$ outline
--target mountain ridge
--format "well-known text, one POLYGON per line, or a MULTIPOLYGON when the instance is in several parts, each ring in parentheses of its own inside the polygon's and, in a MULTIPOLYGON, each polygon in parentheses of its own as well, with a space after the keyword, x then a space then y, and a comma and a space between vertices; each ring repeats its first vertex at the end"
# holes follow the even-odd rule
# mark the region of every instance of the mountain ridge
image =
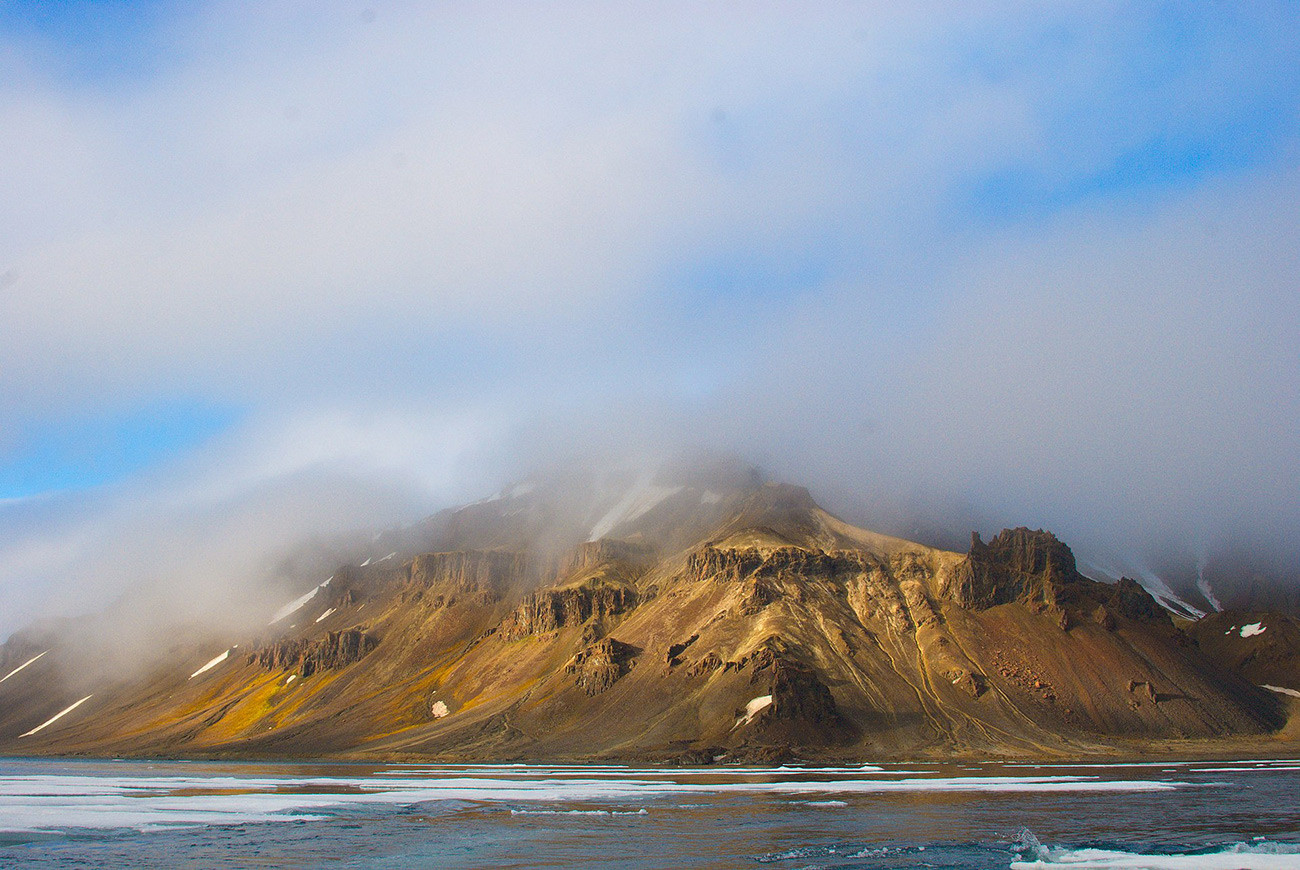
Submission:
MULTIPOLYGON (((985 542, 974 533, 968 553, 946 551, 852 526, 820 508, 805 489, 739 475, 707 486, 641 476, 567 514, 555 507, 566 495, 526 485, 438 515, 392 539, 375 538, 375 550, 394 550, 338 569, 285 618, 239 637, 175 633, 147 666, 130 675, 99 676, 63 637, 20 633, 0 648, 0 676, 42 654, 0 685, 0 751, 13 754, 120 754, 525 760, 543 758, 682 760, 935 755, 1044 756, 1243 746, 1294 752, 1289 697, 1261 687, 1210 655, 1137 582, 1106 584, 1081 576, 1070 549, 1048 532, 1018 527, 985 542)), ((1270 642, 1293 643, 1279 628, 1270 642)))

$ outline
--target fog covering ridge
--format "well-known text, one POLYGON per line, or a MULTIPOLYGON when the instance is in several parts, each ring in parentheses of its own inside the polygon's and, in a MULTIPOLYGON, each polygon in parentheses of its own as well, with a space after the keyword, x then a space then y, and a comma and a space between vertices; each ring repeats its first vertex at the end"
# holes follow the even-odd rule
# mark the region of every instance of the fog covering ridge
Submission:
POLYGON ((1300 538, 1300 167, 1296 11, 981 3, 958 10, 926 2, 733 11, 671 4, 651 16, 628 4, 501 11, 444 7, 359 10, 340 3, 308 17, 293 3, 159 6, 142 41, 105 39, 133 62, 102 71, 63 33, 0 29, 0 124, 20 134, 0 166, 0 461, 20 464, 75 421, 114 421, 170 401, 236 408, 231 424, 144 467, 98 485, 23 489, 0 502, 0 638, 38 619, 96 612, 135 589, 124 619, 241 623, 245 604, 323 579, 332 566, 280 564, 301 543, 404 527, 552 468, 590 468, 701 451, 740 455, 854 524, 949 548, 1005 527, 1047 528, 1072 547, 1086 573, 1158 577, 1203 610, 1198 576, 1223 603, 1297 608, 1300 538))

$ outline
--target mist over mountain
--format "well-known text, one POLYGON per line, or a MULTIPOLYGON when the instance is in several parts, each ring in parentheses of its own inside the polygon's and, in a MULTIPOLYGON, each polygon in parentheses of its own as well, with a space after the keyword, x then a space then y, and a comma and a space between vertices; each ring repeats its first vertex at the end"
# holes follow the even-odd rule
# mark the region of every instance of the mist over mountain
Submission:
POLYGON ((127 12, 89 3, 0 9, 0 125, 15 132, 0 167, 0 638, 38 619, 87 614, 150 589, 142 614, 221 619, 298 573, 287 553, 401 527, 557 468, 653 467, 665 457, 726 453, 804 488, 846 522, 965 552, 970 532, 1042 527, 1071 545, 1084 575, 1137 578, 1202 610, 1212 606, 1198 578, 1224 603, 1295 607, 1300 543, 1300 361, 1300 70, 1294 62, 1300 14, 1284 4, 1242 10, 1225 6, 816 3, 792 10, 611 3, 508 10, 452 7, 161 2, 127 12))
POLYGON ((384 530, 298 546, 276 565, 280 575, 224 601, 220 619, 164 604, 158 588, 137 588, 98 613, 28 626, 0 646, 0 746, 6 753, 199 756, 493 759, 634 759, 682 763, 908 756, 1040 757, 1065 754, 1291 752, 1297 622, 1279 613, 1227 611, 1194 621, 1177 595, 1124 578, 1105 584, 1080 575, 1074 552, 1050 532, 1021 527, 970 538, 963 551, 944 550, 850 524, 823 509, 803 487, 774 482, 734 459, 696 458, 688 462, 575 467, 511 484, 493 495, 384 530))

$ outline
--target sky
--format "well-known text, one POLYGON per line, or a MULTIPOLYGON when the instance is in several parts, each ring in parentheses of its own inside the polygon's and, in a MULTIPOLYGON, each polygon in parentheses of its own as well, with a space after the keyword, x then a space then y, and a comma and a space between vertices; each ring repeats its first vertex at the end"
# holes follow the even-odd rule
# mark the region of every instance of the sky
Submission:
POLYGON ((0 638, 34 618, 94 608, 137 581, 176 582, 176 606, 212 607, 287 542, 341 528, 382 527, 478 496, 557 459, 702 448, 737 453, 857 521, 996 531, 1007 524, 1050 528, 1092 561, 1125 566, 1243 544, 1292 565, 1300 548, 1300 218, 1300 11, 1292 3, 572 3, 0 2, 0 521, 0 638))

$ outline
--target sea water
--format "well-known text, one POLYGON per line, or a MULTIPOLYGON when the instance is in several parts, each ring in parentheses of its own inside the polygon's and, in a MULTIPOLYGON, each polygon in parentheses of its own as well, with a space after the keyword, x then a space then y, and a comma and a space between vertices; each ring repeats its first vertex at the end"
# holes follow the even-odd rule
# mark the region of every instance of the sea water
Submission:
POLYGON ((335 867, 920 868, 1300 868, 1300 761, 1079 764, 925 763, 884 765, 676 768, 605 765, 408 765, 0 759, 0 867, 335 867))

